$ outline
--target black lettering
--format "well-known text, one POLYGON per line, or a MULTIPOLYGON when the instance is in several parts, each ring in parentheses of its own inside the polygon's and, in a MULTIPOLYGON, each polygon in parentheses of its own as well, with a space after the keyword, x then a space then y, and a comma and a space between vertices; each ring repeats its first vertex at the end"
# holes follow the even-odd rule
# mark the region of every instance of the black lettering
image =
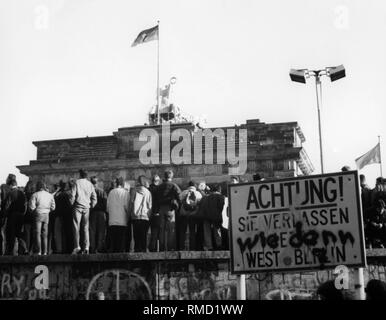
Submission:
POLYGON ((304 181, 305 183, 305 196, 306 196, 304 201, 300 204, 303 205, 304 205, 308 203, 309 201, 309 187, 308 180, 304 181))
POLYGON ((336 219, 335 221, 336 215, 337 208, 336 210, 336 208, 332 208, 331 210, 330 208, 330 222, 332 225, 339 224, 339 223, 336 219))
POLYGON ((250 253, 252 252, 246 253, 246 254, 248 266, 250 268, 252 268, 256 266, 256 252, 250 253))
POLYGON ((346 244, 347 240, 350 240, 351 244, 353 245, 355 241, 355 240, 351 233, 349 232, 344 233, 344 231, 340 230, 339 229, 338 234, 341 242, 344 246, 346 244))
POLYGON ((239 225, 241 225, 241 227, 239 226, 238 230, 241 232, 244 232, 245 231, 245 227, 244 220, 245 222, 245 217, 240 217, 238 223, 239 221, 239 225))
POLYGON ((315 195, 318 197, 319 201, 319 202, 323 202, 324 200, 323 192, 322 179, 318 179, 318 184, 317 186, 313 180, 310 180, 310 187, 311 203, 314 204, 315 202, 315 195))
POLYGON ((289 240, 289 243, 292 247, 297 248, 301 247, 303 243, 302 236, 302 224, 301 222, 297 222, 295 226, 295 233, 292 235, 291 236, 289 240))
POLYGON ((299 249, 295 249, 294 253, 295 255, 295 265, 302 265, 303 263, 303 257, 302 257, 303 255, 301 250, 299 249))
POLYGON ((326 216, 327 212, 326 210, 322 209, 321 211, 320 209, 319 215, 322 219, 324 221, 320 221, 321 226, 322 225, 326 225, 328 222, 328 220, 326 216))
POLYGON ((303 235, 303 241, 305 245, 311 246, 315 246, 317 244, 317 240, 319 236, 319 235, 315 230, 311 230, 307 232, 303 235))
POLYGON ((259 210, 259 206, 255 192, 255 190, 253 186, 251 186, 249 190, 248 200, 247 205, 247 210, 251 210, 250 209, 251 204, 254 204, 257 210, 258 208, 259 210))
POLYGON ((313 210, 310 214, 312 219, 311 221, 311 225, 315 226, 318 225, 319 221, 317 216, 318 212, 319 211, 313 210))
POLYGON ((271 193, 272 207, 275 207, 276 205, 275 199, 278 198, 280 199, 280 206, 284 207, 284 199, 283 184, 279 184, 280 191, 279 192, 275 192, 274 186, 276 185, 272 184, 271 185, 271 193))
POLYGON ((268 201, 264 204, 262 198, 262 189, 264 189, 269 190, 269 189, 268 185, 261 185, 259 189, 258 190, 258 198, 261 208, 265 209, 270 207, 271 203, 272 202, 268 201))
POLYGON ((267 237, 267 244, 270 248, 275 249, 278 247, 279 237, 276 233, 272 234, 267 237))
POLYGON ((340 221, 341 224, 344 223, 349 223, 349 218, 348 209, 347 207, 344 209, 339 208, 341 209, 339 209, 340 221), (344 222, 343 221, 344 219, 344 222))
POLYGON ((329 193, 328 190, 329 192, 329 185, 328 187, 329 182, 333 182, 335 185, 336 181, 333 177, 329 177, 324 180, 324 195, 325 199, 329 202, 334 202, 337 198, 337 190, 335 189, 331 189, 329 193))
POLYGON ((255 235, 252 241, 251 238, 248 237, 243 243, 243 240, 240 238, 237 239, 237 243, 239 246, 241 254, 243 254, 248 247, 248 250, 251 251, 254 246, 258 243, 259 237, 258 235, 255 235))
POLYGON ((288 187, 287 188, 288 199, 289 205, 292 205, 292 188, 295 184, 295 182, 287 182, 283 184, 285 185, 284 186, 288 187))
POLYGON ((330 240, 328 239, 331 239, 334 244, 334 246, 337 241, 337 238, 335 234, 332 232, 327 230, 323 230, 322 233, 323 244, 326 246, 328 245, 330 240))
POLYGON ((267 267, 271 267, 273 264, 272 256, 272 252, 266 252, 265 257, 266 261, 265 262, 265 266, 267 267))

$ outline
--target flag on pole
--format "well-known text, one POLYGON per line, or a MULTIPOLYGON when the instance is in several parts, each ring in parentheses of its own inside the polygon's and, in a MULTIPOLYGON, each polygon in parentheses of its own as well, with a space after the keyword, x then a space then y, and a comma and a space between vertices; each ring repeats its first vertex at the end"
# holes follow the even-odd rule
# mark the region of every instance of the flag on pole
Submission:
POLYGON ((136 46, 136 45, 140 44, 154 40, 158 40, 159 33, 158 32, 158 25, 155 27, 141 31, 138 35, 134 42, 133 41, 132 47, 136 46))
POLYGON ((355 160, 358 170, 362 169, 364 166, 375 163, 381 163, 380 146, 379 142, 376 146, 366 153, 360 157, 355 160))

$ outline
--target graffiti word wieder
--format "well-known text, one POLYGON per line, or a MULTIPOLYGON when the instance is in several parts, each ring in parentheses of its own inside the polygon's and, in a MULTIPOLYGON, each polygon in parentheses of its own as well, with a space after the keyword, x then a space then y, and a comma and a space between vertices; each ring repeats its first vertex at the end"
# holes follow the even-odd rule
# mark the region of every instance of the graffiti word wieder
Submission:
MULTIPOLYGON (((339 238, 340 244, 345 245, 349 240, 353 246, 355 240, 351 232, 344 232, 343 230, 339 230, 337 236, 334 232, 327 230, 318 231, 313 229, 304 232, 302 228, 303 224, 301 222, 297 222, 295 228, 295 232, 289 237, 288 242, 289 245, 294 248, 299 248, 304 245, 309 246, 316 246, 320 237, 322 240, 324 245, 327 246, 331 241, 335 246, 339 238)), ((239 246, 241 254, 243 254, 247 248, 250 252, 260 241, 261 248, 265 248, 267 246, 272 249, 275 249, 279 247, 286 247, 287 238, 283 238, 288 235, 288 232, 273 233, 267 236, 263 231, 258 233, 253 237, 247 237, 244 241, 240 238, 237 238, 237 243, 239 246)))

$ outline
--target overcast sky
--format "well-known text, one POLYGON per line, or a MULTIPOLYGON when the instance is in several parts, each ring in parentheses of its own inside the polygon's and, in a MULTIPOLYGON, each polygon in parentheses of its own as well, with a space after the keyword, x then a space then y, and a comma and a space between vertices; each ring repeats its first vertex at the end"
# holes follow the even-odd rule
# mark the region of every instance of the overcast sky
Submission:
MULTIPOLYGON (((315 88, 312 79, 305 85, 291 82, 288 73, 290 68, 319 68, 345 64, 347 77, 333 83, 327 78, 323 78, 323 95, 322 118, 326 172, 339 171, 343 165, 355 166, 355 159, 376 145, 380 134, 386 142, 386 76, 386 2, 381 0, 373 1, 319 1, 193 0, 131 1, 123 0, 0 0, 0 151, 0 179, 2 183, 10 172, 17 173, 21 184, 26 183, 26 177, 19 174, 15 165, 28 164, 29 160, 36 159, 36 150, 31 141, 105 135, 109 135, 120 127, 144 124, 147 120, 147 113, 155 101, 156 79, 156 40, 133 48, 131 44, 141 30, 154 26, 160 20, 161 83, 166 84, 172 76, 178 77, 174 90, 174 100, 187 114, 207 117, 207 126, 219 126, 245 123, 246 119, 258 118, 264 122, 298 121, 306 138, 305 148, 319 174, 320 170, 315 88)), ((379 165, 375 164, 362 169, 372 187, 379 172, 379 165)), ((382 144, 382 157, 386 159, 386 143, 382 144)))

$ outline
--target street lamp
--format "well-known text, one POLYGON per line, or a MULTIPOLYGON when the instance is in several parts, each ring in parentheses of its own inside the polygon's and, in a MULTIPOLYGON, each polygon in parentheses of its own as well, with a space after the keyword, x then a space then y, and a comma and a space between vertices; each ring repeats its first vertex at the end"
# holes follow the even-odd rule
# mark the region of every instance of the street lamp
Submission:
POLYGON ((322 143, 322 139, 321 120, 320 115, 321 95, 322 91, 321 82, 321 77, 326 76, 330 77, 331 82, 335 81, 342 78, 346 76, 344 65, 340 65, 335 67, 327 67, 324 69, 319 70, 297 69, 290 69, 290 77, 292 81, 306 84, 306 79, 312 76, 315 78, 317 105, 318 116, 319 136, 320 153, 321 169, 321 173, 324 174, 323 152, 322 143))

